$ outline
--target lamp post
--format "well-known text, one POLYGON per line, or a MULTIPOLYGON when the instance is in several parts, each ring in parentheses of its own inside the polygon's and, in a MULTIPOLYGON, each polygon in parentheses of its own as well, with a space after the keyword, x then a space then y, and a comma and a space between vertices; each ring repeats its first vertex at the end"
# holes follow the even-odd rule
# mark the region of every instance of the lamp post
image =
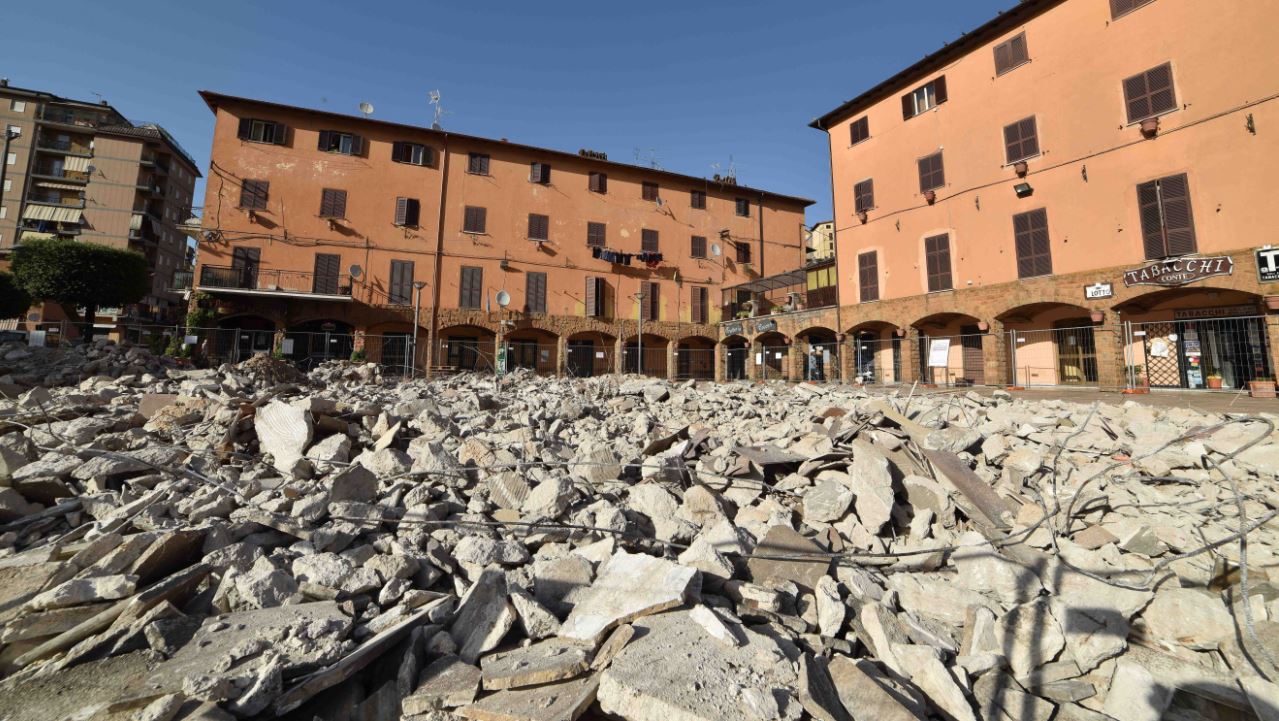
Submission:
MULTIPOLYGON (((7 169, 11 141, 21 136, 21 128, 6 128, 4 136, 4 143, 3 156, 0 160, 0 205, 2 205, 3 199, 5 178, 7 169)), ((19 221, 15 216, 15 228, 19 226, 19 221)))
POLYGON ((416 290, 415 310, 414 314, 413 329, 412 354, 408 360, 411 370, 410 377, 414 378, 416 374, 416 352, 418 341, 418 336, 422 291, 427 285, 425 281, 414 281, 413 286, 416 290))
POLYGON ((642 365, 642 337, 645 295, 643 285, 641 280, 640 291, 631 297, 640 303, 638 318, 637 333, 637 373, 643 376, 642 365))

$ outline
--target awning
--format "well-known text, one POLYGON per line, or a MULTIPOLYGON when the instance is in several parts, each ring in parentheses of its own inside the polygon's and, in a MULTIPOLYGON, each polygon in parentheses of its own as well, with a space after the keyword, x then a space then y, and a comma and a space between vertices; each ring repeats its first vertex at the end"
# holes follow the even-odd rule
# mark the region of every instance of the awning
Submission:
POLYGON ((90 159, 78 156, 66 156, 63 167, 64 171, 87 172, 90 164, 90 159))
POLYGON ((62 190, 83 191, 85 187, 72 184, 44 181, 36 183, 39 187, 62 190))
POLYGON ((135 231, 141 229, 144 216, 141 214, 136 213, 132 215, 130 223, 130 230, 135 231))
POLYGON ((50 240, 57 237, 55 234, 35 231, 23 231, 21 237, 21 241, 36 240, 50 240))
POLYGON ((23 215, 23 219, 39 220, 78 224, 81 222, 82 209, 45 205, 30 204, 25 208, 23 215))

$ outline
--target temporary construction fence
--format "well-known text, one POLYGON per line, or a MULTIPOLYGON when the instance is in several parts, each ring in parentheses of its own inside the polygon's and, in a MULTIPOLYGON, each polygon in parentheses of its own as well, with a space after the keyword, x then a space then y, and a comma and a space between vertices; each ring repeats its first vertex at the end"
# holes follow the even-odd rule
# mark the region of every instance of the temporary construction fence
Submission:
POLYGON ((1156 322, 1124 323, 1124 343, 1127 380, 1130 387, 1245 390, 1254 381, 1275 379, 1275 360, 1270 352, 1270 334, 1279 331, 1275 325, 1279 320, 1262 316, 1240 316, 1227 318, 1188 318, 1156 322))
POLYGON ((839 354, 840 350, 837 342, 810 343, 801 360, 801 372, 803 380, 818 383, 832 383, 841 381, 839 354))
POLYGON ((1042 329, 1008 329, 1006 345, 1008 374, 1006 384, 1019 387, 1097 386, 1100 381, 1097 351, 1101 339, 1101 347, 1110 347, 1109 338, 1121 332, 1120 325, 1091 325, 1087 326, 1072 326, 1042 329))
POLYGON ((634 344, 628 344, 623 351, 623 370, 627 373, 636 373, 648 376, 663 378, 667 377, 668 363, 666 346, 645 346, 639 347, 634 344))
POLYGON ((947 387, 985 386, 987 382, 983 347, 990 338, 989 333, 967 333, 947 336, 921 334, 915 342, 921 378, 924 383, 947 387))
POLYGON ((676 348, 674 352, 675 356, 675 378, 681 380, 695 379, 700 380, 710 380, 715 378, 715 350, 711 348, 676 348))

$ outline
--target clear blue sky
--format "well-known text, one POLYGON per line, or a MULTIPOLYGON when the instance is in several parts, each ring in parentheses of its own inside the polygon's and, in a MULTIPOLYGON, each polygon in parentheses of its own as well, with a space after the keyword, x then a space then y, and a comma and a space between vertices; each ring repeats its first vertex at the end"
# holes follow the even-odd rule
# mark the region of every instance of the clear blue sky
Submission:
POLYGON ((667 170, 707 177, 734 160, 741 183, 815 199, 807 219, 813 223, 831 215, 826 136, 806 123, 1013 5, 1015 0, 848 0, 818 3, 699 0, 510 2, 506 0, 349 2, 134 0, 128 3, 74 0, 60 4, 16 3, 4 11, 7 33, 0 54, 0 73, 15 85, 91 101, 98 92, 130 119, 161 122, 207 168, 213 117, 196 94, 199 88, 352 114, 361 100, 375 104, 375 118, 429 125, 428 90, 442 91, 445 129, 571 151, 584 147, 604 151, 615 161, 655 160, 667 170))

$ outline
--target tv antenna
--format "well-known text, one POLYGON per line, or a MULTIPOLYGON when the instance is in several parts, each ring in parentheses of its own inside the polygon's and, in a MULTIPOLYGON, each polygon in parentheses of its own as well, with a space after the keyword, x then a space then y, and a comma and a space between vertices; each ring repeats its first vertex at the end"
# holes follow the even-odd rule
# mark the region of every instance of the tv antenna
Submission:
POLYGON ((662 169, 656 149, 650 147, 646 153, 636 145, 633 150, 635 163, 637 165, 647 165, 652 168, 660 170, 662 169))
POLYGON ((432 129, 437 130, 441 130, 441 119, 444 112, 441 105, 441 94, 439 90, 433 90, 428 92, 428 101, 434 108, 432 124, 432 129))
POLYGON ((358 107, 359 111, 367 118, 373 113, 374 107, 371 103, 367 102, 361 102, 358 107))
POLYGON ((101 93, 94 91, 90 91, 92 95, 96 96, 96 97, 100 104, 104 102, 104 97, 101 93))

